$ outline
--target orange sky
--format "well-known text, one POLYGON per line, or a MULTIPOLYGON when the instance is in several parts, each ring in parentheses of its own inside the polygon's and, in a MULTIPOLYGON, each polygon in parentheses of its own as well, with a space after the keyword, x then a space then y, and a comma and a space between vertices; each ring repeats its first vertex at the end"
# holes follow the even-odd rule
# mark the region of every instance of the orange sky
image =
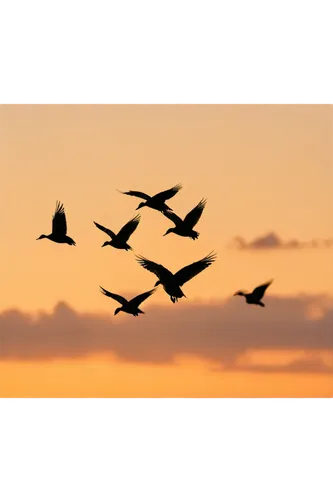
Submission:
MULTIPOLYGON (((130 242, 136 252, 176 270, 214 250, 219 254, 217 262, 184 286, 184 292, 192 303, 205 303, 228 300, 237 289, 253 287, 267 279, 275 278, 269 294, 282 298, 306 294, 314 297, 333 296, 333 272, 332 249, 285 249, 240 251, 228 246, 236 235, 249 241, 273 231, 284 240, 296 239, 301 242, 333 238, 332 106, 198 106, 12 106, 2 105, 0 109, 0 160, 2 175, 0 205, 2 215, 1 278, 0 313, 15 308, 22 312, 51 311, 60 300, 78 311, 112 315, 117 304, 98 293, 99 284, 115 293, 132 294, 147 290, 154 284, 154 277, 135 262, 133 254, 101 246, 106 239, 94 226, 93 220, 116 231, 134 215, 139 200, 119 194, 116 190, 137 189, 152 194, 182 182, 184 187, 169 203, 182 217, 204 197, 209 201, 197 228, 201 235, 196 242, 172 235, 161 237, 170 224, 160 213, 143 208, 141 222, 130 242), (35 238, 50 231, 52 215, 58 198, 63 202, 66 210, 69 234, 78 243, 75 248, 35 238)), ((34 359, 22 361, 7 359, 0 364, 0 395, 53 395, 122 396, 227 396, 290 395, 327 395, 332 374, 215 372, 209 361, 200 360, 200 351, 195 362, 180 351, 182 362, 176 367, 169 363, 162 366, 101 359, 95 352, 88 357, 49 362, 34 359), (120 378, 117 391, 109 383, 115 376, 120 378)), ((160 289, 145 305, 146 316, 158 304, 171 310, 184 307, 181 302, 174 306, 160 289)), ((260 324, 271 313, 267 307, 261 316, 252 319, 260 324)), ((119 322, 139 320, 117 316, 119 322)))

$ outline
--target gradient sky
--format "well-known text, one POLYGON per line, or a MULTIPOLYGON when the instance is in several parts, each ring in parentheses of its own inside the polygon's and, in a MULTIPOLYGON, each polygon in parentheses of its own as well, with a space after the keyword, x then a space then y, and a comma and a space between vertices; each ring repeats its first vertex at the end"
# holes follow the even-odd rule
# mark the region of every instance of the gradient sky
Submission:
POLYGON ((333 215, 332 106, 307 105, 283 106, 185 105, 44 106, 2 105, 0 109, 0 161, 2 175, 0 205, 2 216, 0 322, 0 396, 118 396, 189 396, 193 397, 244 396, 333 396, 330 322, 333 317, 333 215), (175 271, 215 250, 219 254, 216 263, 182 287, 188 298, 173 306, 162 288, 144 304, 145 317, 112 316, 117 303, 101 295, 98 286, 128 296, 150 289, 156 280, 136 263, 133 254, 101 246, 107 238, 93 225, 93 220, 116 231, 134 215, 139 201, 116 191, 132 189, 154 194, 180 182, 185 186, 168 204, 182 217, 204 197, 209 200, 197 228, 201 235, 197 242, 172 235, 162 236, 171 223, 160 214, 148 209, 141 210, 142 219, 130 242, 136 252, 175 271), (40 234, 50 232, 56 200, 64 202, 69 233, 78 246, 57 245, 47 240, 35 241, 40 234), (247 307, 242 297, 231 297, 240 288, 249 289, 273 277, 264 309, 247 307), (233 243, 236 236, 247 242, 264 241, 239 250, 233 243), (122 351, 117 339, 126 335, 133 352, 122 351), (85 331, 87 313, 97 323, 85 331), (292 239, 296 248, 287 248, 292 239))

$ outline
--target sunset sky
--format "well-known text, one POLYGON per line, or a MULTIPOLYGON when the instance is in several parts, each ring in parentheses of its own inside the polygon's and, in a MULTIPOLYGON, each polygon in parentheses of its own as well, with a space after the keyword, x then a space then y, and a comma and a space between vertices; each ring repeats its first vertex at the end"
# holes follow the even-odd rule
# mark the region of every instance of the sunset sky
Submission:
POLYGON ((0 110, 0 201, 2 233, 0 255, 0 397, 333 397, 333 351, 331 330, 333 321, 333 107, 321 105, 167 105, 49 106, 1 105, 0 110), (135 252, 120 251, 110 247, 100 248, 107 237, 93 225, 93 220, 117 232, 135 213, 140 200, 123 195, 116 190, 140 190, 154 195, 179 183, 184 187, 168 204, 183 218, 204 196, 208 203, 196 228, 201 236, 195 241, 164 232, 173 225, 158 212, 145 208, 141 210, 141 223, 129 241, 135 252), (157 279, 137 264, 133 254, 140 254, 175 271, 215 250, 218 256, 214 264, 182 287, 187 298, 173 304, 161 288, 141 306, 146 314, 137 318, 124 314, 112 315, 119 304, 99 293, 99 286, 129 298, 152 288, 157 279), (64 203, 69 234, 77 243, 76 248, 35 238, 49 233, 57 199, 64 203), (274 281, 264 298, 265 309, 247 305, 242 297, 232 296, 239 289, 250 290, 273 277, 274 281))

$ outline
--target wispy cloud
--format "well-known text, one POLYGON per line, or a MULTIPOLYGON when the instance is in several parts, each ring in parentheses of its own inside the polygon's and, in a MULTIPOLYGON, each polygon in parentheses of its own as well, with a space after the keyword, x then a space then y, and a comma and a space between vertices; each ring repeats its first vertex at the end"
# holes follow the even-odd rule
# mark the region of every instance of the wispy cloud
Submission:
MULTIPOLYGON (((0 360, 31 360, 61 358, 75 358, 92 354, 111 353, 124 361, 163 363, 172 363, 180 355, 195 356, 231 368, 237 369, 237 358, 249 349, 260 350, 328 350, 333 350, 331 329, 333 322, 333 304, 327 305, 320 318, 309 319, 308 313, 314 303, 318 304, 320 297, 281 297, 268 296, 265 310, 248 306, 244 303, 233 298, 224 303, 190 304, 185 303, 174 306, 154 306, 146 308, 146 315, 136 318, 82 313, 76 312, 64 303, 59 303, 51 314, 44 313, 34 316, 15 310, 6 311, 0 314, 0 360)), ((302 363, 286 367, 285 371, 320 371, 318 364, 309 362, 307 357, 302 363)), ((247 365, 246 369, 264 370, 262 366, 255 367, 247 365)), ((270 366, 266 370, 274 369, 270 366)))
POLYGON ((333 374, 333 350, 325 355, 314 352, 309 352, 303 351, 296 360, 284 364, 274 363, 274 362, 257 364, 251 363, 240 363, 236 361, 228 366, 228 370, 239 371, 246 371, 268 373, 312 373, 333 374))
POLYGON ((232 241, 232 246, 237 248, 240 250, 258 250, 281 249, 298 249, 311 248, 316 249, 333 247, 333 239, 313 239, 307 242, 303 242, 297 239, 284 240, 274 232, 269 232, 267 234, 257 237, 250 241, 246 241, 243 237, 239 236, 234 237, 232 241))

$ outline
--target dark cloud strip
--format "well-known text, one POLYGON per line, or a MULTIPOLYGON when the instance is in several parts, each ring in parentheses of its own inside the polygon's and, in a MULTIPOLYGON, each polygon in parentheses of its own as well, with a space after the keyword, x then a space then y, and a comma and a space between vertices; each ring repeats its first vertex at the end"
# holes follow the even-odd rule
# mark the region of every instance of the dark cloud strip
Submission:
MULTIPOLYGON (((16 310, 6 311, 0 314, 0 360, 44 360, 60 358, 74 358, 103 353, 112 353, 124 361, 159 363, 172 363, 178 355, 196 356, 206 360, 236 368, 238 356, 250 349, 298 349, 310 351, 316 349, 328 350, 332 349, 333 304, 320 319, 312 320, 306 318, 307 310, 314 301, 317 305, 321 297, 290 297, 282 298, 270 296, 266 300, 267 306, 264 310, 248 306, 244 303, 233 298, 225 303, 213 304, 191 304, 185 302, 174 306, 147 307, 145 315, 138 318, 124 317, 123 321, 108 315, 80 313, 76 312, 63 303, 58 304, 51 314, 42 313, 36 317, 16 310)), ((320 371, 320 367, 306 362, 301 369, 320 371)), ((300 367, 290 366, 290 371, 296 371, 300 367)))
POLYGON ((316 249, 329 248, 333 247, 333 239, 326 239, 320 240, 316 239, 306 242, 302 242, 296 239, 292 239, 284 242, 275 232, 271 232, 262 236, 256 237, 251 241, 247 242, 243 237, 239 236, 235 237, 232 242, 232 246, 233 246, 240 250, 254 250, 285 249, 304 249, 309 248, 316 249))

